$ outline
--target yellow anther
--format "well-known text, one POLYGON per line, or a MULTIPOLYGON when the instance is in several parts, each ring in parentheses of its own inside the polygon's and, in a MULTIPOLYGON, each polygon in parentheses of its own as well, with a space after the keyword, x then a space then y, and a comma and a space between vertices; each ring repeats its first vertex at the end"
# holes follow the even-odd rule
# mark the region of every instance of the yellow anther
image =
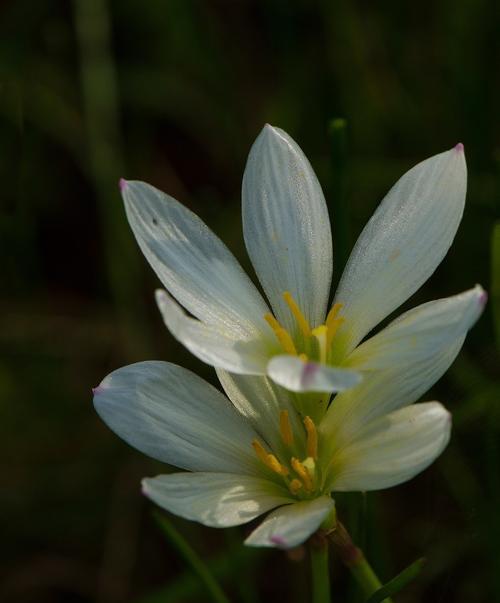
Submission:
POLYGON ((297 351, 290 335, 280 324, 272 314, 268 313, 264 315, 264 318, 269 325, 272 329, 285 352, 292 355, 297 355, 297 351))
POLYGON ((318 457, 318 436, 315 424, 309 416, 306 416, 303 421, 307 434, 307 445, 306 443, 308 457, 312 457, 315 461, 318 457))
POLYGON ((306 490, 312 491, 313 487, 312 480, 310 475, 306 467, 296 458, 292 456, 291 463, 292 467, 296 474, 299 476, 303 483, 306 490))
POLYGON ((289 418, 289 414, 287 410, 280 410, 280 431, 283 442, 288 446, 292 445, 294 440, 290 422, 289 418))
POLYGON ((327 316, 326 322, 326 326, 329 327, 331 322, 332 321, 336 319, 338 313, 339 313, 343 306, 343 304, 339 303, 335 303, 330 310, 327 316))
POLYGON ((302 487, 303 486, 301 481, 295 478, 293 479, 292 479, 289 485, 289 490, 290 488, 291 493, 295 495, 302 487))
POLYGON ((327 337, 327 348, 329 349, 332 341, 337 331, 340 326, 344 321, 344 317, 337 317, 340 311, 343 306, 344 305, 340 303, 335 303, 332 307, 327 315, 326 324, 328 330, 327 337))
POLYGON ((311 334, 311 329, 309 324, 307 320, 300 310, 298 306, 289 291, 285 291, 283 294, 283 297, 289 308, 295 318, 300 329, 305 337, 309 337, 311 334))
POLYGON ((258 458, 268 467, 273 471, 278 474, 285 476, 289 473, 288 469, 279 462, 275 455, 268 453, 262 445, 258 440, 254 439, 252 442, 252 446, 254 449, 258 458))
POLYGON ((303 353, 302 353, 298 355, 298 357, 302 362, 306 363, 308 361, 308 357, 307 354, 303 353))
POLYGON ((275 455, 271 454, 267 454, 267 463, 268 467, 276 473, 285 476, 289 474, 288 469, 279 462, 275 455))
POLYGON ((327 341, 328 329, 326 325, 321 325, 312 330, 312 334, 317 340, 319 345, 320 357, 320 363, 326 363, 327 359, 327 341))
POLYGON ((256 438, 252 442, 252 446, 257 456, 263 463, 267 465, 267 457, 268 453, 267 452, 262 445, 256 438))

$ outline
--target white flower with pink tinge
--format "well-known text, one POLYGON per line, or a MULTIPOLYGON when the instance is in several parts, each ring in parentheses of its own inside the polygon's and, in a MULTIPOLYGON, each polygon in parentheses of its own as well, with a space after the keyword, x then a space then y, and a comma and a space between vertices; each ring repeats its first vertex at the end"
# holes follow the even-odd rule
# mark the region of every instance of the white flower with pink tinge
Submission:
MULTIPOLYGON (((121 188, 130 224, 140 247, 167 291, 157 291, 157 301, 169 331, 200 359, 220 370, 242 375, 265 375, 281 386, 296 392, 339 392, 357 385, 366 373, 413 362, 425 362, 436 346, 453 348, 477 317, 485 296, 480 286, 455 297, 419 306, 361 344, 373 328, 410 297, 432 274, 450 247, 462 216, 466 191, 466 166, 462 144, 424 161, 407 172, 388 193, 360 235, 348 261, 330 308, 328 308, 332 271, 332 242, 328 213, 322 190, 309 162, 295 142, 282 130, 266 125, 252 147, 243 178, 242 203, 244 237, 248 252, 269 304, 264 299, 226 246, 195 214, 168 195, 143 182, 121 180, 121 188)), ((323 396, 318 403, 326 407, 328 396, 323 396)))
MULTIPOLYGON (((438 401, 412 404, 422 393, 421 365, 416 364, 402 372, 395 370, 378 372, 376 378, 367 377, 358 386, 337 395, 324 414, 317 418, 300 414, 293 403, 295 395, 263 377, 221 374, 221 382, 229 398, 188 370, 166 362, 143 362, 121 368, 107 376, 94 391, 94 404, 101 418, 122 438, 149 456, 180 468, 182 472, 143 479, 143 492, 160 506, 176 515, 214 527, 226 527, 244 524, 267 512, 272 511, 245 541, 247 545, 283 548, 291 548, 303 542, 325 522, 332 526, 335 505, 332 493, 340 491, 365 491, 386 488, 408 480, 428 466, 441 452, 449 440, 451 424, 450 415, 438 401)), ((442 349, 434 359, 440 366, 427 365, 425 381, 428 385, 435 381, 461 345, 458 339, 452 350, 442 349)))

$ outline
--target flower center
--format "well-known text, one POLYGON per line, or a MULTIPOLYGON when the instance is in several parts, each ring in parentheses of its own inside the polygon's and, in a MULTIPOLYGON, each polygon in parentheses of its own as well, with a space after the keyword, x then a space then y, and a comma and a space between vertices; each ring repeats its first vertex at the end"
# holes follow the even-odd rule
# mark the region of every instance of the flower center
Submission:
POLYGON ((328 363, 329 355, 334 337, 345 318, 338 316, 343 304, 337 303, 333 305, 328 314, 325 323, 315 328, 311 328, 308 322, 290 293, 287 291, 283 293, 283 297, 297 323, 298 330, 302 335, 301 341, 302 345, 299 349, 297 344, 292 336, 278 321, 273 315, 269 313, 264 315, 264 319, 269 324, 282 348, 286 353, 297 356, 305 362, 308 361, 311 355, 322 363, 328 363))
POLYGON ((294 436, 287 410, 281 410, 279 419, 281 440, 290 451, 290 457, 288 463, 281 462, 274 454, 270 452, 256 438, 251 442, 258 459, 269 469, 281 477, 292 494, 306 497, 317 490, 318 480, 318 472, 316 464, 318 457, 318 435, 316 427, 312 419, 307 415, 303 420, 306 435, 305 456, 302 461, 291 453, 296 449, 294 436))

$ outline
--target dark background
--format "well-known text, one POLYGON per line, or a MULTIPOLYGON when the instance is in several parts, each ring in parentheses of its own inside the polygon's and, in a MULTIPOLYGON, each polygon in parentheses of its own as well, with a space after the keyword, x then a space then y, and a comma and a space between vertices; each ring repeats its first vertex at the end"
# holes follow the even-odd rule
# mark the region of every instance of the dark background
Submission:
MULTIPOLYGON (((0 491, 0 600, 12 603, 158 601, 208 601, 190 571, 151 518, 152 504, 141 498, 139 479, 165 469, 126 446, 104 426, 93 410, 90 389, 114 368, 139 360, 166 359, 188 367, 214 382, 213 371, 190 356, 164 329, 153 299, 156 279, 135 244, 126 221, 117 186, 119 176, 145 180, 172 194, 202 216, 248 267, 242 240, 239 202, 241 177, 249 147, 266 121, 283 128, 296 139, 310 159, 330 200, 337 185, 332 176, 328 123, 336 116, 348 119, 347 202, 351 244, 389 187, 414 163, 463 141, 469 168, 468 200, 461 228, 447 259, 411 303, 454 294, 479 282, 492 293, 491 238, 499 207, 499 3, 486 0, 447 0, 434 2, 260 1, 4 0, 0 5, 0 245, 1 249, 0 404, 1 478, 0 491)), ((384 581, 421 555, 429 559, 421 576, 396 599, 401 602, 500 602, 500 391, 492 298, 453 367, 425 398, 441 400, 455 416, 452 443, 434 466, 408 484, 377 494, 344 496, 338 500, 339 511, 384 581)), ((246 550, 241 543, 249 526, 219 532, 171 517, 172 522, 219 577, 232 601, 307 601, 308 565, 299 549, 288 559, 283 552, 246 550)), ((333 560, 334 601, 360 601, 343 568, 333 560)), ((342 267, 339 259, 334 267, 337 279, 342 267)))

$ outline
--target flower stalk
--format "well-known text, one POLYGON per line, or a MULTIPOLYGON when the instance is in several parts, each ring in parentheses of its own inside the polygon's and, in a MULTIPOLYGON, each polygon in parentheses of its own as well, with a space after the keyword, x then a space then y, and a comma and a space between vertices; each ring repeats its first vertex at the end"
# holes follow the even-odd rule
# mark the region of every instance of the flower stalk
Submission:
POLYGON ((319 531, 311 538, 310 545, 311 574, 312 580, 312 603, 328 603, 331 601, 330 592, 330 583, 328 557, 329 544, 324 532, 319 531))
MULTIPOLYGON (((350 571, 353 577, 360 587, 367 598, 371 596, 383 586, 381 582, 366 559, 362 550, 354 544, 351 537, 342 523, 337 521, 335 528, 331 531, 327 533, 327 537, 338 553, 341 560, 350 571)), ((386 598, 383 603, 393 603, 391 598, 386 598)))

